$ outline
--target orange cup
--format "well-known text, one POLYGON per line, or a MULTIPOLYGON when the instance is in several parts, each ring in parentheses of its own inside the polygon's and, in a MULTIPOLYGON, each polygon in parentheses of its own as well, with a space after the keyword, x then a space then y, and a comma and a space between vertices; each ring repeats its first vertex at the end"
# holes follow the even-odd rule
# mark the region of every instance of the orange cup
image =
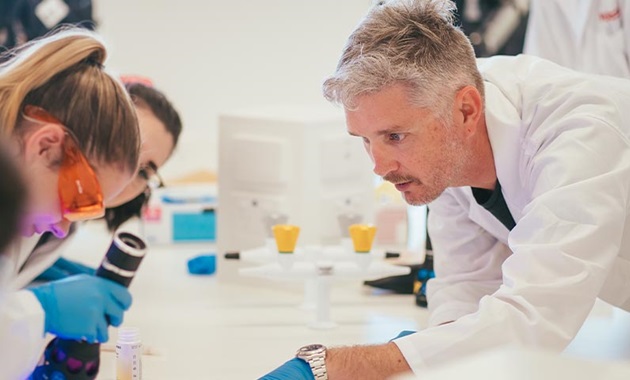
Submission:
POLYGON ((276 242, 277 248, 279 253, 293 253, 296 245, 300 230, 300 227, 293 225, 280 224, 278 225, 274 225, 272 229, 276 242))
POLYGON ((376 231, 376 227, 372 225, 364 224, 354 224, 349 226, 349 230, 350 236, 352 240, 355 252, 360 253, 370 253, 372 245, 375 235, 376 231))

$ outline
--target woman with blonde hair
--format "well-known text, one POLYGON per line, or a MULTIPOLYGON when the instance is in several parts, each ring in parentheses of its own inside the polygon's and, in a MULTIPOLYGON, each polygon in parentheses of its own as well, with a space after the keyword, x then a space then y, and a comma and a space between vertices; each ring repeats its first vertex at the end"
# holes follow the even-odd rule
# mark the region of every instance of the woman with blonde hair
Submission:
MULTIPOLYGON (((170 157, 177 145, 182 129, 182 123, 179 113, 164 93, 155 87, 146 77, 123 77, 123 82, 136 107, 142 142, 137 175, 117 197, 109 203, 104 216, 109 231, 113 232, 129 221, 127 228, 133 230, 154 190, 166 186, 158 171, 170 157)), ((32 265, 27 261, 18 274, 15 286, 24 287, 33 281, 42 282, 61 279, 75 274, 95 274, 96 268, 60 256, 53 265, 32 265)), ((48 232, 39 239, 46 240, 45 244, 37 244, 37 250, 51 252, 48 256, 61 255, 60 240, 48 232)), ((77 227, 71 230, 76 233, 77 227)), ((39 252, 33 256, 40 256, 39 252)), ((83 262, 91 265, 95 263, 83 262)))
MULTIPOLYGON (((97 35, 83 29, 68 28, 10 51, 0 67, 0 128, 2 137, 10 143, 27 186, 26 210, 21 221, 21 236, 28 237, 49 231, 58 237, 65 237, 71 223, 103 216, 107 204, 118 195, 136 172, 139 158, 140 139, 134 105, 121 83, 105 70, 106 48, 97 35)), ((0 378, 25 378, 33 370, 45 346, 46 332, 68 339, 85 339, 89 341, 107 341, 107 326, 122 324, 123 313, 131 305, 131 296, 123 286, 92 276, 76 276, 25 290, 3 289, 1 293, 0 324, 0 378)), ((10 276, 18 272, 26 260, 34 260, 29 255, 39 235, 31 239, 24 239, 4 253, 9 259, 10 276)))

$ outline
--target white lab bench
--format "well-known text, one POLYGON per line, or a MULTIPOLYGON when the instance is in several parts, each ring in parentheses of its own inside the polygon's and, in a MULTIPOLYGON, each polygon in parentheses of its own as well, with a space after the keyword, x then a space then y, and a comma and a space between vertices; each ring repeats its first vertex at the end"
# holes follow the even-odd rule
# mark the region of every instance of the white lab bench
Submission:
MULTIPOLYGON (((130 288, 134 300, 132 307, 125 315, 124 326, 138 326, 146 352, 143 358, 143 380, 217 379, 256 379, 291 358, 297 348, 307 343, 322 343, 329 346, 380 343, 387 341, 403 330, 416 330, 424 327, 428 316, 426 310, 415 306, 413 296, 388 294, 363 287, 360 280, 336 281, 331 290, 331 318, 338 324, 335 329, 317 330, 306 326, 313 316, 313 311, 299 309, 303 299, 303 287, 290 282, 282 283, 259 279, 220 278, 216 276, 193 276, 188 273, 186 263, 191 257, 213 251, 213 245, 175 245, 150 248, 130 288)), ((585 326, 565 354, 571 357, 620 361, 630 365, 630 314, 614 309, 603 303, 597 303, 585 326)), ((82 228, 75 239, 67 246, 67 256, 97 266, 108 247, 109 239, 97 225, 82 228)), ((110 328, 110 342, 103 345, 99 380, 115 380, 115 355, 113 351, 117 329, 110 328)))
MULTIPOLYGON (((263 375, 292 357, 297 349, 304 344, 319 342, 329 345, 347 345, 363 343, 381 343, 395 336, 402 330, 417 330, 426 323, 426 311, 414 305, 414 297, 375 292, 361 285, 362 281, 356 279, 337 281, 331 287, 331 319, 337 323, 337 328, 322 330, 311 329, 307 325, 314 317, 314 311, 300 309, 304 299, 303 286, 295 282, 282 282, 235 276, 229 279, 218 278, 217 274, 209 276, 193 276, 188 273, 186 263, 190 257, 214 251, 213 245, 178 245, 151 247, 130 287, 134 304, 125 315, 124 326, 135 326, 139 328, 143 344, 149 352, 143 358, 143 380, 215 379, 254 379, 263 375)), ((80 229, 77 236, 66 248, 66 257, 97 266, 109 245, 109 238, 99 229, 89 225, 80 229)), ((115 353, 116 329, 110 327, 110 341, 103 345, 104 351, 101 356, 101 367, 98 380, 115 380, 115 353)))

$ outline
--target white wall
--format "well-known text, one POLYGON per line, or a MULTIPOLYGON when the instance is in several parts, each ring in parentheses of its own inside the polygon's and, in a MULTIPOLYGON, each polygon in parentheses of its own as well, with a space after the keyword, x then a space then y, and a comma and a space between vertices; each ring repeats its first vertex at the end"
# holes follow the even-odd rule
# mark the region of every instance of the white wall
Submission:
POLYGON ((98 31, 104 36, 110 49, 108 67, 125 74, 141 74, 150 77, 172 100, 180 112, 184 123, 184 132, 177 152, 161 172, 169 179, 189 171, 204 169, 217 171, 217 116, 224 110, 274 104, 306 104, 323 102, 321 87, 322 80, 333 71, 346 38, 371 5, 370 0, 248 0, 178 0, 94 0, 95 15, 99 23, 98 31))

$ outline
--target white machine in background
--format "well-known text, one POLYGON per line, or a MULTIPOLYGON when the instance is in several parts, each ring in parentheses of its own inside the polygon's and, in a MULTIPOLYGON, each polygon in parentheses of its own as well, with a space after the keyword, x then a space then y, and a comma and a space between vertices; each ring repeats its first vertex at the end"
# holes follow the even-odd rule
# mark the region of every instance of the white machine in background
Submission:
POLYGON ((217 245, 219 255, 232 251, 238 251, 263 246, 269 234, 264 221, 271 215, 287 215, 289 223, 301 226, 300 243, 306 245, 339 244, 341 236, 338 220, 339 214, 352 213, 360 214, 365 222, 373 221, 374 189, 374 178, 371 164, 360 139, 347 135, 343 111, 331 105, 309 107, 283 106, 253 109, 221 114, 219 121, 219 139, 217 245))

